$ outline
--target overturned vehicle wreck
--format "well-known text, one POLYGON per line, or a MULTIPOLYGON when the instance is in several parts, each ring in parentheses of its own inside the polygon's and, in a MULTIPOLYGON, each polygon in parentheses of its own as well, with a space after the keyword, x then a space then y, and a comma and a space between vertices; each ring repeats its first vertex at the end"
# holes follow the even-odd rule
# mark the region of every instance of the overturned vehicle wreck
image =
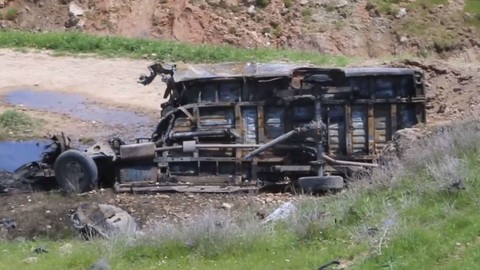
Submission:
POLYGON ((86 192, 100 186, 113 186, 118 192, 159 192, 163 191, 222 192, 247 191, 270 187, 298 187, 305 191, 341 189, 345 184, 345 177, 361 169, 378 166, 376 161, 382 149, 397 131, 426 121, 425 108, 425 90, 422 73, 414 69, 385 67, 379 68, 323 68, 282 64, 227 63, 214 65, 187 65, 166 67, 159 64, 149 66, 150 74, 139 77, 139 83, 148 85, 159 75, 167 86, 164 97, 169 100, 162 105, 161 117, 150 138, 140 138, 134 143, 128 144, 118 138, 96 144, 84 151, 68 148, 68 138, 56 137, 57 147, 31 169, 26 173, 21 171, 24 178, 32 179, 50 177, 67 193, 86 192))

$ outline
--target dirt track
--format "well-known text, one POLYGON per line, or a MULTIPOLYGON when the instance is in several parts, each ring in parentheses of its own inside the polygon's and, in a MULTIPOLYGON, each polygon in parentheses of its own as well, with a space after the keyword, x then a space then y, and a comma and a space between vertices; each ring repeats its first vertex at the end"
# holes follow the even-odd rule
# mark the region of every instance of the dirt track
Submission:
POLYGON ((136 82, 139 75, 148 72, 147 67, 151 62, 139 60, 117 59, 102 59, 87 57, 78 58, 72 57, 53 57, 45 53, 24 53, 7 50, 0 50, 0 92, 1 93, 12 87, 35 86, 48 90, 69 93, 81 94, 95 101, 105 105, 131 109, 137 111, 152 113, 158 113, 161 100, 160 93, 163 89, 163 84, 157 81, 148 86, 144 86, 136 82))

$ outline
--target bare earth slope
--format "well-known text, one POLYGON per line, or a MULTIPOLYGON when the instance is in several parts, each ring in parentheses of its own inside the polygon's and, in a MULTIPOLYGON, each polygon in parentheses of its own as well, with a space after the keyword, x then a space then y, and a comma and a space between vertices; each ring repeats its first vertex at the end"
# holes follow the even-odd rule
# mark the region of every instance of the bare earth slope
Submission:
POLYGON ((0 0, 0 13, 7 14, 8 9, 16 9, 15 16, 0 18, 0 28, 15 28, 38 31, 65 30, 77 30, 99 34, 113 34, 134 37, 166 39, 196 43, 219 44, 231 44, 247 48, 264 47, 306 49, 326 53, 354 56, 371 57, 406 54, 421 55, 438 55, 444 57, 456 57, 466 61, 477 61, 479 56, 480 30, 480 11, 470 10, 466 4, 468 0, 402 0, 396 1, 374 0, 264 0, 260 1, 248 0, 166 0, 162 1, 144 0, 74 0, 75 8, 70 7, 71 1, 46 0, 38 1, 16 0, 0 0), (79 16, 69 17, 69 11, 79 16))

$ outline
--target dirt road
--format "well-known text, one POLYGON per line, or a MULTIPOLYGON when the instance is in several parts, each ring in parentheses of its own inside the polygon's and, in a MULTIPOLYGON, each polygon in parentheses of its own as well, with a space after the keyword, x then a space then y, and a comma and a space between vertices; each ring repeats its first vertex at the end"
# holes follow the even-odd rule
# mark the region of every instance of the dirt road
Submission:
POLYGON ((164 87, 160 79, 148 86, 144 86, 136 82, 140 74, 148 72, 147 67, 152 62, 141 60, 117 59, 101 59, 90 57, 70 57, 62 56, 54 57, 45 52, 39 53, 26 53, 9 50, 0 50, 0 94, 15 88, 35 86, 51 91, 80 94, 96 102, 109 106, 113 106, 141 112, 158 113, 164 87))

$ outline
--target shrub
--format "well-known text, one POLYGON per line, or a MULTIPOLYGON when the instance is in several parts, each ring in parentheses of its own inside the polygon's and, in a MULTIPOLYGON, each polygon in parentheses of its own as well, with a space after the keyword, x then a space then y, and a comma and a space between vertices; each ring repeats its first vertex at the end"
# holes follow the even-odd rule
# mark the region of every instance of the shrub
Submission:
POLYGON ((256 5, 261 8, 263 8, 267 6, 271 3, 271 0, 256 0, 256 5))
POLYGON ((17 18, 18 14, 19 14, 17 9, 12 7, 10 8, 8 8, 7 11, 6 11, 4 16, 6 20, 15 20, 13 19, 17 18))

